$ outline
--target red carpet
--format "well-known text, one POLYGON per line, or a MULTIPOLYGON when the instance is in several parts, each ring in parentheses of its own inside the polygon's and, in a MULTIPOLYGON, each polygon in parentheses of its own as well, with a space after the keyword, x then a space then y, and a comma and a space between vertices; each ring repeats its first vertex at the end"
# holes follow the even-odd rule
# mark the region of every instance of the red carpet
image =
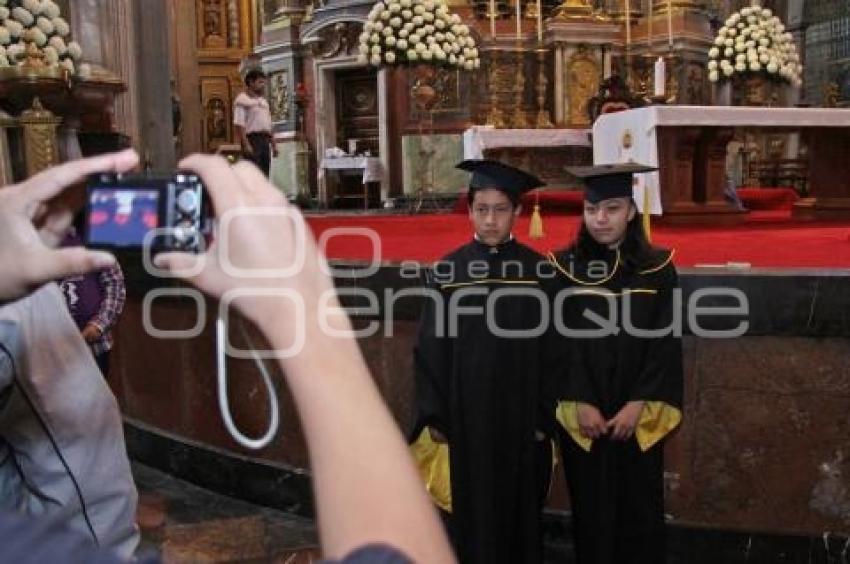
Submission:
MULTIPOLYGON (((656 226, 653 230, 653 243, 677 250, 675 262, 679 267, 703 264, 749 263, 754 267, 783 267, 850 268, 850 222, 794 222, 788 216, 788 211, 752 212, 746 224, 733 227, 690 227, 656 226)), ((467 216, 460 214, 409 216, 314 216, 307 219, 317 236, 330 227, 356 227, 373 229, 381 244, 377 254, 379 260, 396 262, 407 260, 432 262, 471 239, 471 227, 467 216)), ((519 218, 516 233, 519 240, 542 252, 560 249, 571 241, 576 231, 579 219, 577 215, 548 215, 544 212, 546 239, 532 240, 527 236, 529 220, 527 216, 519 218)), ((332 259, 369 259, 372 255, 372 244, 363 236, 344 235, 332 238, 328 243, 327 254, 332 259)))

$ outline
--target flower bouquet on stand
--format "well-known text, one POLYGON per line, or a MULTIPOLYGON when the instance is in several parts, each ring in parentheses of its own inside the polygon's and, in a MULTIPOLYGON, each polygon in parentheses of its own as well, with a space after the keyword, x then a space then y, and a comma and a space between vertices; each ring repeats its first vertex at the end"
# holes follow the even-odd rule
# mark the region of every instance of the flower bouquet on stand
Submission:
POLYGON ((793 36, 770 10, 756 5, 744 8, 732 14, 720 29, 708 54, 709 59, 707 64, 709 81, 717 85, 716 103, 729 106, 735 98, 747 105, 764 105, 781 103, 780 93, 789 89, 799 90, 802 84, 802 67, 793 36))
POLYGON ((456 14, 451 14, 445 0, 388 0, 377 2, 370 13, 360 38, 360 60, 376 66, 399 64, 416 64, 420 63, 440 65, 470 71, 480 67, 479 53, 468 26, 461 23, 461 18, 456 14))
POLYGON ((51 0, 0 0, 0 69, 11 67, 26 66, 51 69, 63 69, 72 74, 86 79, 92 73, 89 64, 82 63, 82 50, 78 42, 70 40, 70 26, 62 16, 58 4, 51 0))
POLYGON ((462 71, 473 71, 480 68, 479 52, 468 25, 463 24, 459 15, 450 13, 446 0, 383 0, 376 3, 369 14, 360 38, 359 49, 359 62, 376 66, 410 66, 414 77, 410 97, 419 114, 419 163, 423 172, 417 198, 410 209, 415 212, 421 210, 426 199, 438 208, 434 195, 433 166, 434 147, 431 133, 433 129, 433 109, 440 95, 434 86, 438 67, 462 71), (428 135, 423 135, 423 115, 427 118, 428 135))

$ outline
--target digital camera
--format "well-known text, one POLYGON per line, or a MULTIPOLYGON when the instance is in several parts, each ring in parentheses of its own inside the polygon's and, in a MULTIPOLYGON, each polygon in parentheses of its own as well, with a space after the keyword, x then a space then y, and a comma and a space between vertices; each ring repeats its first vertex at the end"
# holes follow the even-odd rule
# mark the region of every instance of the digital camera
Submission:
POLYGON ((199 252, 203 250, 210 223, 208 200, 201 179, 194 173, 178 172, 169 174, 153 173, 120 174, 116 173, 100 173, 89 176, 86 190, 87 204, 83 238, 87 247, 114 250, 121 249, 139 250, 148 245, 153 253, 166 251, 199 252))

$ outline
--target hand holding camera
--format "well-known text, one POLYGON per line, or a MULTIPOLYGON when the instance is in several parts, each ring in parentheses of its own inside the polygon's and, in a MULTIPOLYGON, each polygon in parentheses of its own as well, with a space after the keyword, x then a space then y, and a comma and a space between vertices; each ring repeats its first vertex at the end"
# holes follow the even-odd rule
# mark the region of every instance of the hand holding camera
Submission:
POLYGON ((133 150, 121 152, 67 163, 47 170, 19 184, 0 189, 0 290, 0 301, 15 299, 49 281, 114 265, 114 258, 107 253, 91 251, 84 248, 55 249, 72 221, 72 211, 54 201, 65 189, 83 180, 89 175, 98 171, 125 172, 137 166, 139 158, 133 150))

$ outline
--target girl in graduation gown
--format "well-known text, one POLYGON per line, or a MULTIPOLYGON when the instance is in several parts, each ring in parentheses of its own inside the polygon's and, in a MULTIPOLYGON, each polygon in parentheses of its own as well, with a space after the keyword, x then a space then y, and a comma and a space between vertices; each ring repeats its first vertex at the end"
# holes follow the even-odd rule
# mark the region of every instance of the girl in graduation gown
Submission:
POLYGON ((672 262, 673 252, 654 248, 649 245, 632 199, 632 173, 647 170, 643 167, 577 167, 571 171, 587 184, 583 221, 577 238, 570 247, 549 257, 567 294, 562 311, 565 326, 576 333, 562 337, 571 359, 556 378, 557 418, 561 424, 560 441, 572 510, 576 553, 578 564, 659 564, 666 560, 663 508, 663 437, 681 421, 682 385, 682 344, 672 325, 676 303, 677 274, 672 262))

